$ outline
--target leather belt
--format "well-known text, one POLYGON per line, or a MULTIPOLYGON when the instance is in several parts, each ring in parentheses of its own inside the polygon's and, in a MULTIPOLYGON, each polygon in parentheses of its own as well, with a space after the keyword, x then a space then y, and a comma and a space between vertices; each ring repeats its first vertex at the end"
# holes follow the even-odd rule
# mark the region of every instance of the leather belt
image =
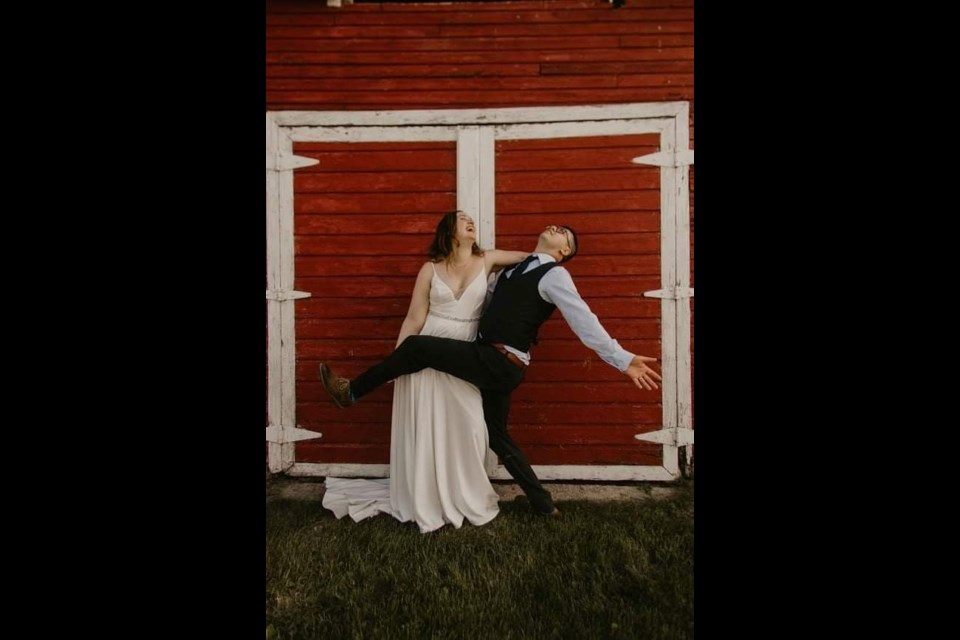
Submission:
POLYGON ((503 354, 507 360, 522 370, 526 368, 527 366, 517 355, 507 350, 503 344, 497 343, 488 343, 503 354))

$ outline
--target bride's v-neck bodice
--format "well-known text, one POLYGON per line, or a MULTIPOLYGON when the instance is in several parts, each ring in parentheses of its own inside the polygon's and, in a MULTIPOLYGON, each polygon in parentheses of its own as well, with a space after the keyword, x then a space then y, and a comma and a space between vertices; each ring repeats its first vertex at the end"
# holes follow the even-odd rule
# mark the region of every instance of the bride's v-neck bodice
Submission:
POLYGON ((481 270, 466 287, 458 299, 448 284, 441 278, 434 267, 434 275, 431 281, 430 298, 430 307, 426 323, 421 331, 421 335, 433 335, 471 341, 475 339, 479 319, 482 313, 486 295, 486 286, 485 269, 481 270))

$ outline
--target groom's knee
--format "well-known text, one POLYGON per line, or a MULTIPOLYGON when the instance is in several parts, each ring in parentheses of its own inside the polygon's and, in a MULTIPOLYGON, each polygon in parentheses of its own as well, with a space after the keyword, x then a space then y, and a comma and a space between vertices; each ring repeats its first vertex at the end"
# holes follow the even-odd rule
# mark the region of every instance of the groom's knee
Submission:
POLYGON ((427 366, 430 356, 431 336, 411 335, 406 338, 396 350, 397 355, 409 361, 427 366))

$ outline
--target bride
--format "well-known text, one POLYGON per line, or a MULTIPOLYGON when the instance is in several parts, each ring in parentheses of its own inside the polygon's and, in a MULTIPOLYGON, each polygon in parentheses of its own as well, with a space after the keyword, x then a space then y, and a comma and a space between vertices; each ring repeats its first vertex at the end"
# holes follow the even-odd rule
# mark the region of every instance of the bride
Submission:
MULTIPOLYGON (((430 368, 395 379, 391 428, 390 477, 386 480, 327 478, 323 505, 339 518, 349 514, 356 522, 384 511, 403 522, 416 522, 422 533, 433 531, 449 523, 458 529, 465 519, 475 525, 485 525, 499 513, 498 498, 487 476, 485 461, 495 455, 489 449, 480 391, 473 384, 430 368)), ((472 218, 461 211, 453 211, 439 220, 426 262, 419 271, 409 307, 396 344, 401 344, 409 335, 430 335, 469 341, 475 340, 486 297, 488 277, 500 268, 520 262, 530 254, 522 252, 480 249, 476 242, 476 226, 472 218)))

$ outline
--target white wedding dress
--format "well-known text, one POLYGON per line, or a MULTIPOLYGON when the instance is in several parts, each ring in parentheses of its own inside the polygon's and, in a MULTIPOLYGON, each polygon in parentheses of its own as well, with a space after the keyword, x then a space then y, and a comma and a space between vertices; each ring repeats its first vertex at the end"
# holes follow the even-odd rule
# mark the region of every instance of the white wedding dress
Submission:
MULTIPOLYGON (((475 525, 484 525, 499 514, 498 499, 486 473, 496 462, 496 457, 488 447, 488 434, 484 420, 481 395, 475 385, 430 368, 398 378, 394 383, 389 480, 327 478, 323 506, 340 518, 349 514, 356 522, 384 511, 404 522, 415 521, 423 533, 433 531, 448 523, 459 529, 465 519, 475 525)), ((475 338, 485 299, 487 281, 483 270, 468 284, 459 299, 434 270, 430 290, 430 310, 420 334, 471 341, 475 338)))

